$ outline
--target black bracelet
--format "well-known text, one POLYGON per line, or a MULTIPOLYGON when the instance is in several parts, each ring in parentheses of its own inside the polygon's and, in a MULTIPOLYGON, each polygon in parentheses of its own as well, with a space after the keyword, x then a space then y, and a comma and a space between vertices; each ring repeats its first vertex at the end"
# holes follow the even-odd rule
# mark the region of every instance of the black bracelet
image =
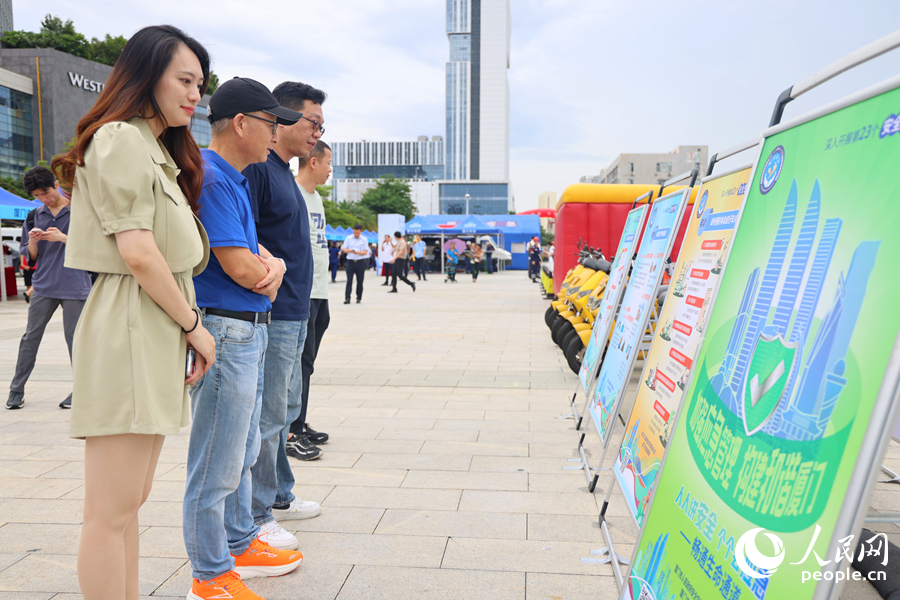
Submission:
POLYGON ((200 315, 199 311, 193 308, 191 309, 196 315, 196 320, 194 326, 189 330, 184 330, 182 327, 182 331, 187 334, 188 334, 194 331, 197 327, 199 323, 200 319, 200 315))

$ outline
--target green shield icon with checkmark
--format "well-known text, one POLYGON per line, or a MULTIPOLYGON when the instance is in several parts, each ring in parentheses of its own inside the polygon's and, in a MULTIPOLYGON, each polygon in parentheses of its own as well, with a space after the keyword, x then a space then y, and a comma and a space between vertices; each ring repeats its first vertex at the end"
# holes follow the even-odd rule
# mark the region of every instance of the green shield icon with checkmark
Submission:
POLYGON ((781 400, 790 375, 797 352, 798 343, 786 343, 781 334, 773 337, 760 334, 752 355, 743 392, 743 422, 747 435, 751 436, 761 429, 774 414, 781 400))

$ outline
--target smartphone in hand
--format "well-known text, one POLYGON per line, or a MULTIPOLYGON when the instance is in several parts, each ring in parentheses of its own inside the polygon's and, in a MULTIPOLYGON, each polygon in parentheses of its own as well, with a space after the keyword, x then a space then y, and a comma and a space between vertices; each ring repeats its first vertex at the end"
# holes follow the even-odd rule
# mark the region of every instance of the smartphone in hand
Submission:
POLYGON ((187 352, 186 360, 185 377, 188 378, 194 374, 195 370, 196 357, 194 348, 189 348, 187 352))

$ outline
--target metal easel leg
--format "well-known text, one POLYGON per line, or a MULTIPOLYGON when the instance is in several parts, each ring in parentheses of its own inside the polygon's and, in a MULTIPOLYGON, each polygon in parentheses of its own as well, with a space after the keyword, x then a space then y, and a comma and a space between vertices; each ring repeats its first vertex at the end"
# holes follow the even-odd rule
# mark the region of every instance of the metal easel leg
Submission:
POLYGON ((575 401, 578 391, 577 387, 576 390, 573 394, 570 404, 572 411, 572 413, 562 415, 556 418, 559 420, 564 420, 570 418, 574 419, 580 423, 581 420, 578 413, 576 408, 575 401))
POLYGON ((890 479, 878 481, 881 483, 900 483, 900 475, 883 465, 880 466, 881 470, 890 477, 890 479))

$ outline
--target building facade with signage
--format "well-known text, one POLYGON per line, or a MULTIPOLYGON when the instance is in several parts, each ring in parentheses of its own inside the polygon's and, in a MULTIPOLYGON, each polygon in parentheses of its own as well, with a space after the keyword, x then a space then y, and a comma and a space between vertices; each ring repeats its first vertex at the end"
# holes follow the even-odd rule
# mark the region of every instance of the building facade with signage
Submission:
MULTIPOLYGON (((91 108, 102 90, 112 67, 55 50, 43 48, 1 48, 0 53, 0 176, 21 177, 23 171, 42 160, 49 162, 53 156, 62 152, 65 146, 74 136, 77 123, 91 108)), ((207 95, 195 113, 193 132, 199 144, 208 146, 210 139, 210 129, 206 119, 207 95)))

